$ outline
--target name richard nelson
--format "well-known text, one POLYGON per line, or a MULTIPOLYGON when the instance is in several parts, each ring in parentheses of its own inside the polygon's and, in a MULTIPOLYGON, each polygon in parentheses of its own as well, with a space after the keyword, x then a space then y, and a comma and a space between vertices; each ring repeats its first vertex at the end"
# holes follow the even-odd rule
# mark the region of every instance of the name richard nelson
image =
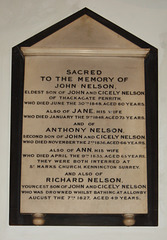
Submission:
POLYGON ((61 183, 78 183, 85 182, 90 183, 88 182, 95 183, 111 183, 122 182, 122 179, 120 178, 112 178, 114 177, 108 178, 94 178, 90 177, 83 179, 85 178, 76 178, 76 177, 71 178, 67 177, 69 178, 61 177, 46 177, 46 182, 49 182, 54 183, 52 182, 61 183))

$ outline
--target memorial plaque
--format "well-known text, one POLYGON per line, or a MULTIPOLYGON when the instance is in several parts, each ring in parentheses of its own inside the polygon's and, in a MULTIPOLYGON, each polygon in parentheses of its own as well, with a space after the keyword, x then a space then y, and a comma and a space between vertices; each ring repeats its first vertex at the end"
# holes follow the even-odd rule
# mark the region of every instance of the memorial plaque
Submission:
POLYGON ((62 225, 157 225, 157 50, 153 47, 87 9, 84 9, 14 48, 13 63, 13 111, 17 111, 12 115, 11 172, 11 209, 10 218, 11 224, 62 225), (18 165, 17 170, 15 165, 16 161, 18 165))

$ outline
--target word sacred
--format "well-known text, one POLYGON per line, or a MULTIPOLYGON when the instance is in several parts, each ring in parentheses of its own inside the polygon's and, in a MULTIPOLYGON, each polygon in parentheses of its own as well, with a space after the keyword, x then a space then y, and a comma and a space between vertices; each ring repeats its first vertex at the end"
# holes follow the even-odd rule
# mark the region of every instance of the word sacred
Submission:
POLYGON ((100 70, 72 70, 68 69, 67 71, 66 69, 66 74, 69 75, 77 74, 80 75, 101 75, 102 73, 102 71, 100 70))

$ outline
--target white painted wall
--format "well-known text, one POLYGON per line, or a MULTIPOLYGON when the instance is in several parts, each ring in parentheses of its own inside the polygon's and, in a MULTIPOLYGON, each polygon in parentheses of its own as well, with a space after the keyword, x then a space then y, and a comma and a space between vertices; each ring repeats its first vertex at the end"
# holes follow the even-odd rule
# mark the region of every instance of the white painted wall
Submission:
POLYGON ((0 138, 0 229, 0 240, 34 240, 45 239, 50 240, 54 239, 61 240, 69 239, 78 240, 93 239, 100 240, 119 239, 130 240, 135 238, 135 240, 141 239, 145 240, 149 239, 153 240, 157 239, 161 240, 165 240, 167 236, 167 176, 166 172, 167 164, 166 156, 167 142, 167 123, 166 119, 167 115, 166 105, 167 99, 167 39, 167 0, 71 0, 0 0, 0 94, 0 107, 1 111, 0 124, 1 131, 0 138), (10 112, 11 78, 11 51, 12 47, 70 15, 85 7, 87 7, 133 34, 146 41, 159 49, 159 114, 159 134, 160 146, 159 150, 160 170, 160 197, 159 195, 160 210, 159 227, 132 227, 134 228, 118 227, 12 227, 8 225, 9 206, 9 170, 10 148, 10 112))

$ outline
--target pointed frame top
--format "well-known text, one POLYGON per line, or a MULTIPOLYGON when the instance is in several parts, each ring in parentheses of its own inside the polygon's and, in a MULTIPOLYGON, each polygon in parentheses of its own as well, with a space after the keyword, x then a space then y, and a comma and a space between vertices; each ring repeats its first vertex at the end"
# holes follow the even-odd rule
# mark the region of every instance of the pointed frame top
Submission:
POLYGON ((30 47, 33 45, 46 38, 50 35, 54 33, 73 22, 78 19, 84 15, 86 15, 93 19, 104 26, 111 30, 122 37, 126 39, 137 46, 141 48, 149 48, 153 50, 154 48, 156 51, 156 48, 144 41, 132 34, 120 27, 106 19, 89 9, 88 8, 84 8, 66 18, 48 28, 41 32, 26 40, 17 45, 17 47, 30 47))

